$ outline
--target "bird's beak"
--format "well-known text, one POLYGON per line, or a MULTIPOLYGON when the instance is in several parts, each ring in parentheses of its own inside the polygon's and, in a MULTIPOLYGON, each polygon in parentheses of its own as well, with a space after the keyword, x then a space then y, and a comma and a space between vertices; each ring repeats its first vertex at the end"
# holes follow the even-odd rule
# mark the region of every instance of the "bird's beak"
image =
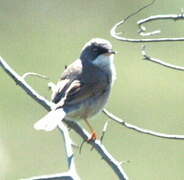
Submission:
POLYGON ((112 49, 109 49, 108 53, 111 54, 117 54, 117 52, 112 49))
POLYGON ((117 52, 111 49, 109 49, 108 52, 107 52, 103 55, 109 56, 113 54, 113 55, 117 53, 117 52))

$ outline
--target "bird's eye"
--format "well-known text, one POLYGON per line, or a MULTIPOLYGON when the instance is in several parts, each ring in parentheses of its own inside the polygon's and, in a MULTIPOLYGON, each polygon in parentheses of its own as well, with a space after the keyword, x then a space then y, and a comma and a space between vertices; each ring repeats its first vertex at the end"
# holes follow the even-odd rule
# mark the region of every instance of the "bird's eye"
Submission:
POLYGON ((99 50, 96 48, 91 49, 94 51, 92 52, 97 52, 99 50))

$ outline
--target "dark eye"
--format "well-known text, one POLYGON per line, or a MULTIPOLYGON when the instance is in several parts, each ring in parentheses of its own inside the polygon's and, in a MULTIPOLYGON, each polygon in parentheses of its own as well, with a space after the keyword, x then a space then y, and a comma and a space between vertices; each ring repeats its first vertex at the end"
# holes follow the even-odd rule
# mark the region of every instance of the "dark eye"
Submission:
POLYGON ((92 50, 93 52, 97 52, 99 50, 97 48, 93 48, 92 50))

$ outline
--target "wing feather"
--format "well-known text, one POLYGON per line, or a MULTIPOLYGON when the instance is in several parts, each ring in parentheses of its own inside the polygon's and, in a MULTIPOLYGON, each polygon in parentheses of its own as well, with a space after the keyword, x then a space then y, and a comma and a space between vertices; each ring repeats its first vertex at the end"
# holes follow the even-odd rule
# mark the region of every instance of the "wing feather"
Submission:
POLYGON ((80 103, 88 98, 92 97, 93 96, 97 96, 102 93, 103 93, 109 88, 110 88, 109 84, 109 80, 106 73, 103 72, 98 68, 92 65, 83 69, 82 64, 80 60, 77 60, 66 69, 63 74, 60 81, 58 82, 55 94, 54 95, 52 101, 56 104, 56 108, 61 107, 64 105, 71 105, 80 103), (100 78, 97 77, 100 76, 100 78), (94 68, 92 69, 89 68, 94 68))

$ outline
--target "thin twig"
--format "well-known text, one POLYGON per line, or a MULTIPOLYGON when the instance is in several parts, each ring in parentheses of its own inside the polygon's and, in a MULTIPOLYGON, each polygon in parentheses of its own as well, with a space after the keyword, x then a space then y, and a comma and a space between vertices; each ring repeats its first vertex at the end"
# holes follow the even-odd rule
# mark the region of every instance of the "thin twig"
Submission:
POLYGON ((150 36, 157 35, 161 33, 161 30, 155 30, 151 32, 145 32, 142 30, 142 26, 141 25, 141 30, 139 32, 140 35, 146 37, 146 36, 150 36))
POLYGON ((73 152, 72 145, 73 144, 71 139, 69 135, 68 129, 67 128, 62 121, 58 124, 58 127, 59 131, 63 134, 66 153, 67 157, 68 167, 71 173, 75 180, 80 180, 80 179, 77 173, 74 160, 74 156, 73 152))
MULTIPOLYGON (((118 177, 119 177, 120 180, 128 180, 128 178, 126 174, 122 168, 120 162, 114 159, 110 153, 107 150, 103 144, 101 144, 100 140, 92 140, 94 141, 89 141, 88 144, 89 144, 101 155, 102 159, 106 161, 106 163, 110 165, 110 166, 118 177)), ((91 134, 90 134, 84 129, 79 126, 79 124, 73 121, 68 121, 68 120, 64 122, 67 122, 67 126, 68 125, 76 132, 86 141, 91 137, 91 134)))
POLYGON ((1 56, 0 59, 0 65, 9 76, 14 80, 16 84, 20 86, 25 92, 37 102, 41 105, 47 110, 51 110, 52 103, 47 100, 43 97, 38 94, 26 81, 11 68, 6 62, 6 60, 5 62, 1 56))
POLYGON ((107 120, 104 125, 100 139, 101 143, 103 141, 105 134, 106 133, 109 122, 109 120, 107 120))
MULTIPOLYGON (((104 125, 102 131, 100 138, 100 141, 102 144, 105 134, 106 133, 109 122, 109 120, 107 120, 104 125)), ((90 149, 93 150, 93 147, 90 149)))
POLYGON ((139 26, 148 22, 154 21, 157 20, 164 20, 168 19, 168 20, 172 19, 176 21, 177 20, 183 20, 184 19, 184 15, 182 14, 169 14, 167 15, 156 15, 148 17, 149 18, 142 19, 138 21, 137 20, 137 25, 139 25, 139 26))
POLYGON ((117 123, 118 123, 125 127, 129 129, 131 129, 140 133, 147 134, 152 136, 161 137, 159 138, 175 139, 182 140, 184 139, 184 135, 177 135, 169 134, 161 133, 150 130, 144 129, 134 125, 128 123, 116 116, 107 110, 105 109, 104 108, 103 112, 105 115, 117 123))
POLYGON ((23 73, 22 77, 24 80, 30 76, 34 76, 44 79, 48 80, 49 78, 47 76, 33 72, 28 72, 24 74, 23 73))
POLYGON ((146 30, 146 28, 144 24, 145 24, 152 21, 159 20, 175 20, 173 21, 179 20, 183 20, 184 18, 184 17, 183 13, 179 14, 175 14, 163 15, 159 15, 149 16, 148 18, 142 19, 138 21, 137 20, 137 24, 139 28, 139 34, 142 36, 149 36, 158 34, 162 31, 158 30, 155 30, 151 32, 145 32, 146 30))
POLYGON ((72 142, 70 137, 68 131, 67 127, 65 126, 63 122, 61 122, 58 124, 58 128, 60 132, 61 132, 64 138, 66 154, 67 156, 68 167, 68 171, 63 173, 61 173, 50 175, 46 175, 34 177, 23 179, 26 180, 58 180, 62 179, 65 180, 80 180, 80 179, 77 173, 75 166, 74 157, 72 147, 72 142))
MULTIPOLYGON (((83 145, 86 143, 86 139, 85 141, 84 139, 80 145, 79 150, 79 154, 83 153, 82 152, 83 145)), ((93 148, 93 147, 92 146, 92 148, 93 148)))
POLYGON ((182 66, 175 65, 168 63, 165 62, 159 59, 153 58, 147 55, 145 51, 146 46, 143 46, 141 51, 145 61, 146 60, 147 60, 161 65, 168 68, 181 71, 184 71, 184 67, 182 66))

